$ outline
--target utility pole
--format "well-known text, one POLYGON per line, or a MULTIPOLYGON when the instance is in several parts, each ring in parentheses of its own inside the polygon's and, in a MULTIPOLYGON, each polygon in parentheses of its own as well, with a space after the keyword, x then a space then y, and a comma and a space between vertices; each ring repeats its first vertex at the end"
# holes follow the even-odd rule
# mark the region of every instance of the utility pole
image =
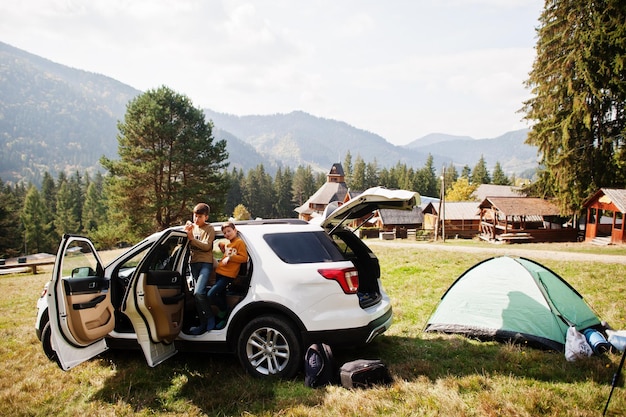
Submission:
POLYGON ((435 225, 435 233, 434 240, 437 241, 439 235, 440 225, 441 221, 442 238, 445 243, 445 205, 443 204, 445 199, 445 165, 443 168, 443 173, 440 178, 442 182, 438 207, 437 216, 437 221, 435 225))

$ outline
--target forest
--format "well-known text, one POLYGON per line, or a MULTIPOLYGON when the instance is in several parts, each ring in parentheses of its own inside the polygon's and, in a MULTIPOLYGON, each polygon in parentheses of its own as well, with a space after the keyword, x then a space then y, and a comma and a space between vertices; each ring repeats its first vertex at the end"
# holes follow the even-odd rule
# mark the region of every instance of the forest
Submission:
MULTIPOLYGON (((21 184, 13 186, 0 180, 0 257, 7 258, 37 253, 55 253, 61 236, 66 233, 88 236, 100 248, 111 248, 119 245, 132 244, 137 237, 130 236, 109 219, 109 209, 106 183, 108 178, 100 172, 93 176, 76 171, 70 176, 63 173, 56 178, 45 172, 41 187, 21 184)), ((262 164, 246 172, 240 169, 223 170, 221 180, 225 185, 226 192, 221 201, 207 201, 212 210, 210 221, 221 221, 232 217, 239 220, 254 218, 294 218, 298 214, 293 210, 302 204, 326 182, 326 172, 314 172, 310 166, 300 166, 294 170, 289 168, 279 169, 274 176, 267 173, 262 164)), ((375 186, 413 190, 425 196, 438 197, 440 193, 442 181, 430 158, 422 168, 417 170, 400 163, 390 169, 377 167, 376 162, 366 162, 359 156, 353 159, 349 152, 342 163, 346 177, 346 185, 352 190, 363 190, 375 186)), ((450 201, 469 199, 478 184, 487 183, 506 185, 517 181, 505 175, 498 163, 490 174, 482 157, 473 168, 466 166, 459 172, 452 164, 445 169, 446 198, 450 201)))

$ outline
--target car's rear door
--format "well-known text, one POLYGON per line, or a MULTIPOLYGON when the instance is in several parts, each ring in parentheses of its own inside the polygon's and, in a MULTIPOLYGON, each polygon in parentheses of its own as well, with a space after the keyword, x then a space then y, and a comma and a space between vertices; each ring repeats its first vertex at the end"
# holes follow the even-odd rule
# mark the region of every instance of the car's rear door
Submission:
POLYGON ((165 232, 141 261, 132 275, 130 285, 121 308, 124 314, 129 317, 136 333, 137 339, 150 366, 155 366, 172 356, 176 353, 174 342, 182 328, 183 322, 185 290, 186 282, 185 278, 187 238, 185 233, 179 230, 171 230, 165 232))
POLYGON ((49 285, 48 300, 49 315, 52 332, 52 347, 56 352, 61 368, 67 370, 108 349, 104 337, 114 329, 115 322, 110 290, 110 279, 104 275, 104 268, 92 243, 84 237, 65 235, 61 241, 54 266, 51 285, 49 285))

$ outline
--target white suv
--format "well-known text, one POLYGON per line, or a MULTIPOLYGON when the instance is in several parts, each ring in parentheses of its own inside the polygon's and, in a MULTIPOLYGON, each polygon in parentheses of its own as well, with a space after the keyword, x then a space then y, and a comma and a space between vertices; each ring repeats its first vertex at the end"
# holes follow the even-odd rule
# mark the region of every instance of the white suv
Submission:
MULTIPOLYGON (((191 280, 188 273, 189 247, 183 227, 174 227, 151 235, 104 267, 90 240, 84 237, 67 235, 61 241, 51 279, 38 302, 36 330, 46 354, 65 371, 109 348, 128 348, 140 346, 150 366, 155 366, 181 350, 225 351, 235 352, 246 370, 254 376, 274 375, 290 378, 298 372, 302 363, 305 347, 314 342, 324 342, 334 346, 358 345, 368 343, 388 329, 392 321, 391 304, 381 285, 378 259, 352 231, 344 226, 346 222, 366 216, 380 208, 410 209, 420 202, 415 192, 378 188, 367 191, 334 210, 318 224, 295 220, 260 220, 235 223, 248 248, 249 260, 228 290, 229 314, 226 327, 196 336, 189 334, 189 329, 197 324, 191 280)), ((221 236, 216 223, 217 241, 221 236)))

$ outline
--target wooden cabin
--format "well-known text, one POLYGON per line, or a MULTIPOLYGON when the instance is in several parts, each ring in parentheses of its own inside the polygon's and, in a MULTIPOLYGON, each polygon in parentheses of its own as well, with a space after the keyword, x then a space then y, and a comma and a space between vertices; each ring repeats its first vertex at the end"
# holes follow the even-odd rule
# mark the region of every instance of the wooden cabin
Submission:
POLYGON ((556 242, 577 241, 577 229, 570 226, 563 226, 567 221, 561 217, 559 208, 552 202, 539 198, 515 197, 489 197, 479 204, 480 216, 480 238, 492 242, 556 242))
POLYGON ((446 238, 473 238, 480 232, 480 219, 478 203, 474 202, 448 202, 442 203, 441 213, 438 213, 439 207, 439 202, 431 202, 426 205, 424 209, 424 229, 434 231, 438 220, 443 219, 443 227, 440 225, 445 232, 446 238))
POLYGON ((601 242, 607 244, 622 244, 626 243, 626 235, 624 232, 623 220, 626 213, 626 189, 621 189, 601 188, 583 203, 583 206, 586 210, 585 241, 590 242, 601 242))

